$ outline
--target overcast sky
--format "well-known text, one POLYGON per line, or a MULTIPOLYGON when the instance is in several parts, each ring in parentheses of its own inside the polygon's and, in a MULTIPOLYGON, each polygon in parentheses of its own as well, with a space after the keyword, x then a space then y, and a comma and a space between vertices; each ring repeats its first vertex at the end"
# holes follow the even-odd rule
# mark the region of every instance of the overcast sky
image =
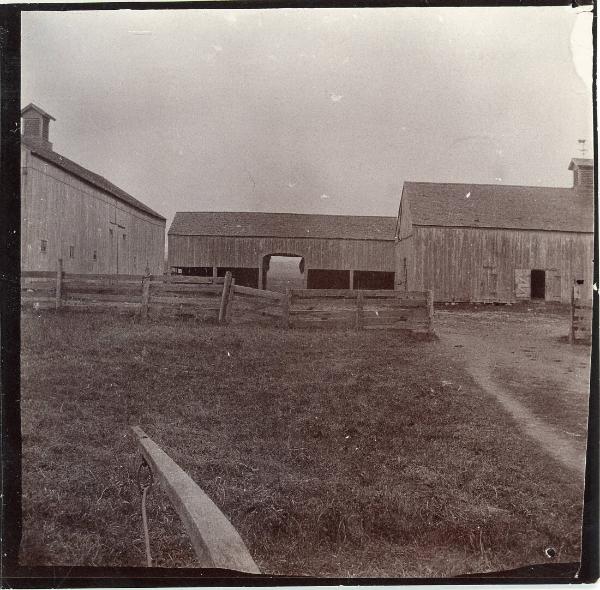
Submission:
POLYGON ((585 137, 592 148, 591 47, 591 17, 566 7, 530 8, 410 8, 29 12, 22 17, 22 102, 34 102, 56 118, 50 130, 55 151, 104 176, 168 218, 168 225, 176 211, 230 210, 378 215, 395 215, 404 180, 571 186, 572 179, 567 167, 571 157, 579 156, 577 140, 585 137))

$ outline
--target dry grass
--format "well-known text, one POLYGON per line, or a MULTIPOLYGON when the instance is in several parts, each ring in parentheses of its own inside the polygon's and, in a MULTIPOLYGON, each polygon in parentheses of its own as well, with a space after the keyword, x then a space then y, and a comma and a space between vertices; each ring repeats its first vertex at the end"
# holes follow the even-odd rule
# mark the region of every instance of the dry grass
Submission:
MULTIPOLYGON (((562 561, 578 560, 581 484, 536 450, 479 390, 461 368, 444 356, 441 345, 384 332, 284 331, 277 328, 246 326, 223 327, 173 319, 137 323, 127 316, 73 313, 28 315, 23 318, 23 369, 24 521, 23 563, 115 566, 144 564, 138 491, 135 485, 136 456, 128 425, 138 424, 197 481, 237 527, 263 573, 350 576, 443 576, 544 562, 544 547, 555 546, 562 561)), ((192 550, 165 496, 153 489, 149 506, 152 547, 159 566, 194 566, 192 550)))

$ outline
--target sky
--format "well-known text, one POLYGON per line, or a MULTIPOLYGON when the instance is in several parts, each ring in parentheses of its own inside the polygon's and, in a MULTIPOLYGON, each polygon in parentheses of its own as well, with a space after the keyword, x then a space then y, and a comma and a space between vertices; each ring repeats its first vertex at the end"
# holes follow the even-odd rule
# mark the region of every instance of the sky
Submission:
POLYGON ((55 151, 102 175, 166 217, 168 227, 176 211, 253 211, 396 216, 403 181, 416 181, 571 186, 570 158, 581 156, 577 139, 587 139, 587 157, 592 157, 591 14, 566 7, 507 7, 503 8, 406 8, 24 12, 22 18, 22 104, 34 103, 55 117, 49 132, 55 151))

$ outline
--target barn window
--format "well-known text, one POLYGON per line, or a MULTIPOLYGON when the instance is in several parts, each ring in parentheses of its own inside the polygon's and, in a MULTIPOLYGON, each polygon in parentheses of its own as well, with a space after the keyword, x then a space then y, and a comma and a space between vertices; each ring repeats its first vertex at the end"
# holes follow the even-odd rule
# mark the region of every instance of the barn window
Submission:
POLYGON ((122 236, 123 240, 124 242, 126 239, 126 235, 124 232, 122 236))
POLYGON ((40 246, 40 250, 42 253, 46 253, 47 251, 47 240, 42 239, 41 242, 40 246))
POLYGON ((111 228, 109 228, 109 236, 112 237, 113 235, 113 229, 111 228))
POLYGON ((93 260, 96 261, 97 259, 97 252, 95 249, 93 252, 93 260))
POLYGON ((70 258, 74 258, 74 246, 70 245, 72 246, 69 246, 69 256, 70 258))

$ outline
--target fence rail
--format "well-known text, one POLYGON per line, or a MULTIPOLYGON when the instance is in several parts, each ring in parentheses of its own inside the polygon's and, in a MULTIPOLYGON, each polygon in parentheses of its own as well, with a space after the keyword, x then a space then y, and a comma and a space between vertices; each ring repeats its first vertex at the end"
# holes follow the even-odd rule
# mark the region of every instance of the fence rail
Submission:
POLYGON ((227 518, 190 476, 161 449, 138 425, 131 428, 136 438, 139 451, 170 500, 185 527, 201 567, 228 569, 246 573, 261 574, 259 569, 237 531, 227 518))
POLYGON ((290 289, 282 302, 284 323, 288 328, 303 327, 354 327, 358 329, 397 329, 428 332, 433 332, 433 296, 431 291, 417 292, 408 292, 388 290, 362 290, 290 289))

